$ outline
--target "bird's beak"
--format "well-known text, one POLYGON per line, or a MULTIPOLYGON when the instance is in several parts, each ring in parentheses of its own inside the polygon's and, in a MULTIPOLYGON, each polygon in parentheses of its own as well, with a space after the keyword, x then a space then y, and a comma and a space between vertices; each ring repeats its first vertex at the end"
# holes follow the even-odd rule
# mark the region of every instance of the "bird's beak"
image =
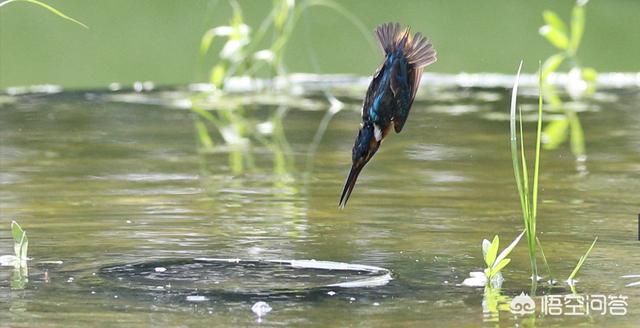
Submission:
POLYGON ((344 187, 340 201, 339 206, 340 209, 344 209, 354 187, 359 174, 364 166, 364 161, 358 161, 352 165, 350 172, 346 181, 344 187))

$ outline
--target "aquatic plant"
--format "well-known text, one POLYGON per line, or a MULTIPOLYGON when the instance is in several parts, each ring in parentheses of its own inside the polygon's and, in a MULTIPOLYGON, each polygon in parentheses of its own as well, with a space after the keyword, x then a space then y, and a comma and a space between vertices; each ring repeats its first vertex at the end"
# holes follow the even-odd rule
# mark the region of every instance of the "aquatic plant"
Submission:
MULTIPOLYGON (((537 129, 535 155, 533 180, 530 186, 524 146, 524 138, 522 124, 522 112, 518 110, 519 120, 519 129, 516 128, 516 102, 519 79, 522 67, 522 62, 520 62, 513 88, 510 107, 510 141, 512 162, 521 206, 531 266, 533 282, 537 282, 538 274, 536 256, 537 247, 536 230, 539 170, 542 120, 542 99, 541 90, 539 96, 537 129), (520 135, 520 143, 518 144, 518 129, 520 135)), ((542 75, 539 73, 539 84, 542 80, 542 75)))
POLYGON ((24 289, 28 281, 28 267, 27 263, 28 257, 27 258, 28 250, 28 240, 26 232, 24 231, 16 221, 12 221, 11 226, 11 233, 14 244, 14 255, 0 255, 0 266, 13 266, 14 270, 10 282, 11 289, 24 289))
POLYGON ((596 237, 584 255, 580 257, 580 258, 574 269, 569 276, 566 281, 570 286, 576 285, 575 284, 575 278, 577 274, 586 260, 596 243, 598 239, 598 237, 596 237))
POLYGON ((539 29, 539 33, 545 38, 559 51, 546 59, 540 70, 542 78, 542 92, 549 109, 563 114, 563 118, 554 120, 545 126, 543 133, 544 149, 556 149, 570 137, 571 150, 578 159, 583 159, 586 152, 583 129, 575 111, 564 104, 551 78, 564 62, 569 65, 569 71, 566 83, 566 91, 572 99, 577 100, 588 94, 592 94, 595 90, 596 70, 589 67, 582 67, 577 54, 585 28, 585 6, 589 0, 577 0, 573 8, 570 23, 570 32, 567 28, 567 24, 553 11, 547 9, 543 13, 543 18, 546 24, 539 29))
POLYGON ((511 259, 507 257, 519 242, 524 234, 523 230, 498 256, 499 242, 499 238, 497 234, 490 243, 487 239, 483 239, 482 246, 483 256, 487 267, 484 271, 486 277, 489 282, 493 281, 508 264, 510 263, 511 259))
MULTIPOLYGON (((239 103, 231 106, 219 105, 224 95, 225 83, 229 78, 243 76, 256 79, 266 66, 269 76, 281 76, 287 73, 283 58, 285 49, 297 22, 305 10, 311 7, 320 6, 334 10, 352 23, 369 39, 366 29, 360 20, 339 4, 331 0, 309 0, 298 2, 291 0, 273 0, 271 10, 254 33, 252 28, 245 23, 242 9, 236 0, 229 0, 233 16, 228 25, 218 26, 207 30, 201 39, 199 53, 203 62, 210 52, 215 40, 226 39, 217 56, 217 61, 209 71, 209 82, 215 89, 196 94, 190 99, 197 139, 202 151, 209 152, 214 149, 214 141, 209 132, 209 127, 213 126, 219 133, 230 152, 230 166, 234 173, 240 173, 254 166, 251 154, 248 150, 253 140, 270 150, 274 156, 274 170, 279 176, 286 177, 288 172, 292 171, 293 159, 284 134, 282 121, 289 109, 282 105, 267 122, 257 123, 239 103), (261 49, 268 31, 273 31, 274 37, 265 49, 261 49), (223 107, 214 111, 209 111, 212 99, 216 99, 217 107, 223 107)), ((335 98, 326 92, 327 98, 331 105, 328 112, 333 114, 335 109, 342 106, 334 106, 335 98)))
MULTIPOLYGON (((510 106, 510 140, 512 163, 523 216, 524 223, 532 274, 532 295, 535 290, 536 283, 539 278, 537 264, 537 251, 539 248, 550 277, 551 273, 549 267, 548 262, 537 234, 537 207, 539 183, 540 150, 541 146, 542 114, 543 103, 542 88, 543 83, 542 76, 542 69, 539 69, 539 81, 538 112, 533 179, 531 184, 529 178, 528 167, 524 147, 524 137, 522 123, 522 112, 520 108, 516 118, 517 92, 522 65, 522 61, 519 66, 514 84, 510 106), (516 119, 519 123, 516 129, 516 119), (521 136, 518 144, 518 134, 521 136)), ((566 281, 571 287, 575 283, 574 279, 584 263, 597 241, 597 236, 587 251, 579 260, 576 266, 566 281)))
POLYGON ((46 9, 52 13, 66 20, 68 20, 83 27, 88 29, 89 27, 83 23, 65 14, 53 7, 45 3, 35 0, 8 0, 0 3, 0 8, 11 3, 22 2, 30 3, 36 5, 40 6, 46 9))
POLYGON ((24 231, 16 221, 12 221, 11 226, 11 230, 12 236, 14 243, 14 249, 15 255, 17 262, 21 264, 23 262, 27 260, 28 246, 28 240, 26 232, 24 231))
POLYGON ((461 285, 473 287, 488 287, 495 288, 499 290, 503 281, 503 277, 501 272, 510 262, 512 260, 507 257, 519 242, 524 234, 523 230, 498 256, 499 242, 499 238, 496 234, 491 242, 485 239, 482 242, 482 247, 483 257, 487 268, 482 272, 470 272, 469 277, 464 280, 461 285))
MULTIPOLYGON (((261 68, 266 65, 271 76, 285 75, 286 71, 283 59, 286 46, 302 13, 309 8, 318 6, 328 8, 335 11, 357 27, 367 40, 370 40, 369 34, 361 21, 338 3, 331 0, 311 0, 303 1, 298 4, 293 0, 273 0, 271 10, 253 35, 251 27, 245 24, 241 7, 236 0, 230 0, 229 3, 232 9, 232 17, 228 25, 218 26, 207 30, 203 35, 200 42, 200 55, 203 60, 211 49, 213 42, 216 38, 227 38, 218 55, 218 61, 209 71, 209 82, 218 89, 223 89, 226 80, 233 76, 243 76, 256 77, 261 68), (274 31, 274 38, 266 49, 259 49, 269 30, 274 31)), ((376 46, 371 43, 372 49, 376 46)))

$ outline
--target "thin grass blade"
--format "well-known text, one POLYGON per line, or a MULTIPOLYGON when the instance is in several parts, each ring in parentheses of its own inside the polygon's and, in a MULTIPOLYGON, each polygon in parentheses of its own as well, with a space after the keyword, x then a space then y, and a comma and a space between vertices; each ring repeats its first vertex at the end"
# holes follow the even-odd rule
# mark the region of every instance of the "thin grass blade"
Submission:
POLYGON ((534 167, 534 173, 532 203, 532 221, 534 228, 535 233, 535 229, 537 214, 537 202, 538 198, 539 176, 539 170, 541 147, 542 123, 542 109, 543 105, 542 88, 543 79, 542 78, 542 67, 539 61, 539 88, 538 111, 538 117, 536 139, 536 147, 534 167))
POLYGON ((520 163, 518 153, 517 133, 516 124, 516 105, 518 88, 520 75, 523 64, 521 60, 512 91, 510 109, 510 141, 512 162, 518 191, 520 198, 521 206, 524 212, 526 207, 525 202, 524 192, 521 172, 520 169, 520 163))
POLYGON ((579 260, 576 266, 570 275, 567 280, 569 283, 573 282, 575 277, 581 268, 584 262, 585 262, 591 251, 595 245, 598 239, 598 237, 596 237, 587 251, 579 260))
POLYGON ((34 4, 42 7, 48 10, 52 13, 66 20, 68 20, 81 26, 87 29, 89 29, 89 27, 83 23, 65 14, 53 7, 45 3, 35 0, 7 0, 7 1, 0 3, 0 7, 1 7, 10 3, 19 2, 25 2, 34 4))
POLYGON ((525 233, 525 231, 523 231, 499 254, 494 263, 499 263, 508 256, 515 247, 518 244, 522 237, 525 233))

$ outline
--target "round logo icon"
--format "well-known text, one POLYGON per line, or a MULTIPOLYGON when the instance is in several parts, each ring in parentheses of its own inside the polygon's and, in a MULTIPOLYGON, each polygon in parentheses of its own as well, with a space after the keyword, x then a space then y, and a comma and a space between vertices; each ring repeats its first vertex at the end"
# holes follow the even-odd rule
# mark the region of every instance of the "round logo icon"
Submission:
POLYGON ((510 309, 513 314, 520 315, 531 314, 535 312, 536 305, 533 299, 529 295, 522 292, 521 294, 513 298, 510 304, 510 309))

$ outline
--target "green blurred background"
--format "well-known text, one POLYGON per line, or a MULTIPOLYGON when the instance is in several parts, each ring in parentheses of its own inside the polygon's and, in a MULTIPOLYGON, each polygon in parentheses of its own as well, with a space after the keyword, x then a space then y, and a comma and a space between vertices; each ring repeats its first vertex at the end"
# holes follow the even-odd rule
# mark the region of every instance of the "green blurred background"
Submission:
MULTIPOLYGON (((228 23, 231 11, 227 1, 110 0, 100 1, 72 0, 48 0, 47 3, 88 25, 87 30, 53 15, 40 7, 24 3, 14 3, 0 8, 0 87, 49 83, 61 85, 68 88, 104 88, 111 82, 153 81, 158 85, 176 85, 206 80, 206 66, 214 62, 216 51, 212 51, 209 61, 203 62, 197 57, 200 37, 209 28, 228 23)), ((541 14, 544 9, 553 9, 568 21, 574 1, 568 0, 523 1, 505 0, 464 1, 458 0, 405 1, 339 1, 339 3, 360 19, 369 31, 384 21, 400 21, 431 37, 439 53, 439 61, 429 70, 447 73, 470 72, 493 72, 512 73, 521 57, 528 63, 528 71, 534 71, 538 60, 543 60, 555 51, 537 32, 543 23, 541 14)), ((365 39, 356 27, 342 16, 327 8, 314 7, 304 13, 286 50, 285 61, 289 72, 372 74, 382 57, 373 49, 371 32, 365 39), (315 53, 317 64, 312 64, 309 52, 315 53)), ((600 71, 638 71, 640 54, 639 31, 640 0, 591 0, 587 6, 586 30, 579 54, 583 63, 600 71)), ((271 1, 240 1, 247 22, 254 30, 271 9, 271 1)))

